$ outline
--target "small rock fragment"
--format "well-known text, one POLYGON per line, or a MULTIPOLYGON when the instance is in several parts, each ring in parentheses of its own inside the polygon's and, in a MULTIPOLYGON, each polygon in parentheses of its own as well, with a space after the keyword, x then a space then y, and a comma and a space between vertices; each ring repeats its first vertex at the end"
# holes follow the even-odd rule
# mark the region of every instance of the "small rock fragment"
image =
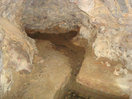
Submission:
POLYGON ((126 75, 128 72, 126 68, 122 68, 120 64, 118 65, 117 65, 114 71, 114 74, 118 76, 119 75, 124 74, 122 75, 126 75))
POLYGON ((105 62, 106 66, 109 67, 112 65, 108 62, 105 62))

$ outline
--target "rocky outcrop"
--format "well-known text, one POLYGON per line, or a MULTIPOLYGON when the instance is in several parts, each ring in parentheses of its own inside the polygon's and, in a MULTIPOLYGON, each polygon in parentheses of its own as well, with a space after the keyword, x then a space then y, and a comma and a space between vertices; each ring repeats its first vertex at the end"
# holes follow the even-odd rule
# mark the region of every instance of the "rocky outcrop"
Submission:
MULTIPOLYGON (((29 72, 31 71, 33 56, 36 51, 35 43, 32 39, 28 37, 24 30, 25 29, 27 33, 41 32, 42 33, 64 33, 68 32, 72 30, 76 31, 80 31, 80 36, 86 38, 88 42, 92 47, 97 58, 105 57, 111 60, 119 61, 125 66, 122 68, 127 68, 128 70, 132 70, 132 43, 131 45, 132 37, 132 29, 130 28, 132 25, 131 15, 132 5, 132 1, 130 0, 72 0, 17 0, 1 0, 0 3, 0 70, 1 74, 0 85, 0 93, 1 95, 10 89, 13 81, 12 74, 13 71, 20 71, 25 70, 29 72)), ((117 82, 121 82, 127 79, 128 75, 117 80, 117 82)), ((131 85, 129 80, 125 84, 131 85)), ((119 86, 123 86, 124 88, 124 83, 119 86)), ((104 89, 101 90, 105 91, 104 89)), ((129 87, 131 86, 126 86, 129 87)))
MULTIPOLYGON (((90 47, 86 49, 87 51, 85 55, 85 57, 80 70, 77 76, 76 81, 80 84, 85 88, 88 88, 85 90, 89 90, 93 89, 96 94, 95 96, 94 94, 95 99, 128 99, 129 95, 129 90, 131 83, 128 81, 132 79, 132 77, 131 79, 132 74, 126 75, 124 77, 115 75, 113 73, 115 69, 114 66, 120 65, 119 64, 119 63, 111 61, 107 59, 99 59, 97 60, 95 56, 93 50, 92 52, 92 47, 91 49, 90 47), (100 93, 101 97, 102 96, 104 97, 99 98, 98 94, 96 93, 100 93)), ((124 75, 123 73, 122 75, 124 75)))
POLYGON ((43 33, 64 33, 68 32, 72 30, 77 31, 79 30, 80 24, 82 24, 82 23, 86 25, 87 24, 88 26, 89 22, 88 21, 89 19, 87 15, 88 14, 83 13, 74 3, 71 3, 67 0, 33 0, 26 0, 24 10, 22 16, 22 21, 23 25, 28 33, 40 32, 43 33))
MULTIPOLYGON (((119 60, 123 62, 125 61, 124 65, 129 69, 132 69, 132 63, 131 65, 132 56, 131 52, 132 50, 131 46, 132 46, 130 42, 131 42, 132 30, 130 27, 132 26, 131 13, 132 8, 131 7, 131 1, 129 0, 116 0, 118 1, 110 0, 82 0, 80 1, 78 0, 76 3, 81 10, 85 12, 89 15, 91 24, 93 24, 97 27, 99 31, 97 33, 97 38, 96 38, 94 43, 93 44, 93 48, 97 57, 106 57, 112 60, 119 60)), ((84 30, 83 34, 86 38, 87 37, 91 34, 93 33, 86 30, 84 30), (88 34, 89 32, 89 35, 88 34)))
POLYGON ((0 56, 1 54, 0 61, 0 94, 1 96, 10 89, 11 86, 13 82, 12 72, 16 71, 20 71, 25 70, 29 72, 31 71, 31 67, 34 53, 36 52, 35 43, 32 39, 28 38, 25 32, 22 30, 20 22, 21 18, 21 11, 24 0, 1 0, 0 3, 0 56))
POLYGON ((35 32, 37 31, 42 33, 46 32, 47 33, 65 33, 71 30, 77 30, 79 22, 80 19, 78 18, 77 14, 81 13, 80 12, 78 8, 77 10, 77 6, 73 5, 67 0, 36 0, 29 0, 25 2, 25 6, 23 14, 23 21, 22 19, 25 28, 29 31, 29 29, 31 34, 31 30, 35 30, 35 32))
MULTIPOLYGON (((96 33, 96 36, 94 36, 92 45, 94 52, 98 59, 102 57, 108 58, 111 60, 120 61, 124 66, 121 67, 123 68, 127 68, 128 70, 132 70, 132 62, 131 64, 132 58, 132 42, 131 44, 132 38, 132 29, 130 28, 132 25, 132 21, 131 19, 132 15, 131 11, 132 12, 131 0, 76 0, 76 2, 72 1, 74 3, 83 11, 89 15, 90 20, 91 24, 95 25, 98 30, 96 33)), ((128 77, 129 73, 128 75, 124 76, 120 82, 124 82, 124 85, 128 85, 130 93, 132 93, 130 90, 132 89, 131 86, 131 81, 126 79, 131 79, 132 77, 128 77)), ((88 31, 87 27, 82 27, 83 32, 79 33, 82 34, 85 38, 89 39, 93 33, 88 31)))

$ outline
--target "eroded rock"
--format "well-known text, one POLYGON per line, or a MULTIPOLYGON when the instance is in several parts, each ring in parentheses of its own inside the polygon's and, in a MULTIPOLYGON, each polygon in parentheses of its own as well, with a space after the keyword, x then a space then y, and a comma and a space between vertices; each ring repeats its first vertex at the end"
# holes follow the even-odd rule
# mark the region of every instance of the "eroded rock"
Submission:
MULTIPOLYGON (((94 52, 90 51, 92 50, 88 48, 86 53, 85 58, 82 64, 82 66, 76 80, 77 80, 77 82, 81 84, 85 88, 87 88, 87 90, 94 90, 95 93, 100 93, 103 97, 100 99, 104 98, 105 99, 128 99, 129 95, 129 93, 130 81, 129 84, 126 80, 127 83, 125 83, 125 77, 119 76, 117 78, 117 76, 113 74, 114 70, 115 67, 117 63, 112 61, 110 61, 107 59, 96 60, 96 57, 94 56, 94 52), (111 63, 112 67, 108 67, 107 64, 103 64, 101 63, 102 61, 111 63), (122 80, 120 79, 124 80, 124 83, 120 81, 122 80)), ((97 97, 95 96, 96 98, 94 99, 98 99, 98 95, 97 97)))
POLYGON ((59 98, 60 92, 62 93, 63 89, 68 82, 71 76, 71 65, 69 61, 69 58, 62 53, 53 48, 55 46, 50 41, 42 40, 37 40, 36 42, 39 53, 39 56, 35 56, 34 61, 34 66, 32 72, 27 75, 24 73, 15 73, 14 78, 16 80, 12 86, 12 88, 10 92, 7 93, 3 99, 9 99, 7 98, 18 99, 27 99, 27 98, 31 99, 35 98, 36 99, 62 99, 60 98, 59 98), (41 63, 39 62, 42 61, 41 63))
MULTIPOLYGON (((132 50, 131 43, 130 43, 132 39, 131 37, 132 33, 132 29, 130 28, 132 25, 131 15, 132 12, 131 1, 129 0, 91 0, 78 0, 76 4, 77 4, 80 9, 88 14, 90 19, 90 22, 96 26, 99 31, 95 32, 97 33, 95 39, 94 44, 93 42, 93 47, 95 54, 98 58, 104 57, 108 58, 112 60, 121 61, 124 66, 129 70, 132 70, 132 63, 131 65, 132 57, 132 53, 131 55, 132 50)), ((92 32, 88 34, 87 31, 89 30, 83 30, 87 32, 81 32, 84 36, 88 36, 84 38, 86 38, 93 33, 92 32)), ((128 86, 131 87, 131 85, 129 82, 128 86)))
MULTIPOLYGON (((70 0, 70 2, 67 0, 26 0, 28 1, 20 0, 1 0, 0 3, 0 48, 1 56, 0 60, 1 80, 1 93, 5 93, 8 89, 9 90, 12 83, 12 70, 19 71, 24 70, 31 71, 31 67, 34 53, 36 52, 35 42, 31 39, 27 37, 26 33, 22 30, 25 29, 29 33, 39 32, 44 33, 44 32, 49 33, 65 33, 73 30, 78 32, 80 27, 80 35, 86 39, 87 39, 89 44, 93 47, 95 53, 98 58, 102 57, 106 57, 112 60, 121 61, 125 68, 132 70, 132 45, 130 42, 132 41, 132 37, 131 33, 132 31, 130 27, 132 26, 131 13, 132 7, 131 9, 132 4, 131 0, 74 0, 76 1, 70 0), (7 79, 7 78, 9 78, 9 83, 7 79)), ((111 89, 106 92, 111 93, 115 95, 124 95, 117 89, 115 93, 111 89)), ((106 78, 109 82, 111 84, 111 78, 106 75, 106 78)), ((83 73, 88 72, 89 67, 81 72, 83 73)), ((103 92, 106 91, 103 87, 99 87, 103 92)), ((112 83, 113 89, 118 87, 112 83)), ((104 68, 102 67, 97 69, 97 71, 102 69, 103 72, 104 68)), ((129 85, 132 83, 124 83, 129 85)), ((104 76, 106 74, 100 74, 104 76)), ((87 78, 82 80, 88 80, 87 78)), ((105 87, 108 87, 106 83, 105 87)), ((130 85, 126 88, 131 87, 130 85)), ((92 77, 90 74, 88 76, 92 77)), ((91 82, 92 80, 94 78, 91 78, 91 82)), ((85 63, 88 64, 88 61, 85 63)), ((83 76, 85 77, 85 73, 83 76)), ((81 75, 80 78, 81 80, 81 75)))
POLYGON ((34 53, 36 53, 36 51, 35 42, 31 39, 27 37, 26 33, 22 30, 20 22, 21 18, 21 13, 22 5, 24 1, 22 0, 21 1, 17 0, 1 0, 0 3, 0 41, 1 61, 1 72, 0 77, 1 75, 0 82, 0 95, 2 99, 3 94, 7 92, 10 89, 13 82, 12 72, 24 70, 31 71, 31 67, 34 53))
MULTIPOLYGON (((117 60, 125 61, 124 66, 125 64, 128 69, 131 69, 131 64, 130 60, 132 60, 131 55, 131 46, 130 41, 131 43, 131 37, 132 31, 130 27, 132 26, 131 23, 131 12, 132 8, 130 7, 130 3, 124 0, 120 1, 120 0, 115 1, 113 0, 110 1, 106 0, 105 1, 101 0, 82 0, 77 2, 78 7, 89 15, 90 20, 91 24, 93 24, 99 28, 97 28, 96 29, 100 30, 97 32, 97 37, 95 37, 95 41, 93 44, 93 48, 97 57, 106 57, 110 59, 117 60), (91 4, 93 5, 90 9, 89 8, 91 4), (88 5, 86 7, 86 4, 90 4, 88 5), (87 11, 88 8, 89 10, 87 11)), ((90 35, 94 33, 93 32, 89 32, 89 30, 83 29, 83 32, 80 31, 82 35, 84 35, 85 38, 89 39, 90 35)))
POLYGON ((72 4, 67 0, 38 0, 40 1, 33 0, 29 0, 25 2, 25 6, 24 11, 22 16, 23 20, 22 19, 23 24, 27 31, 32 31, 36 32, 37 31, 43 33, 64 33, 68 32, 72 30, 78 30, 78 25, 80 22, 80 20, 81 16, 79 19, 78 14, 82 13, 79 10, 76 5, 72 4))

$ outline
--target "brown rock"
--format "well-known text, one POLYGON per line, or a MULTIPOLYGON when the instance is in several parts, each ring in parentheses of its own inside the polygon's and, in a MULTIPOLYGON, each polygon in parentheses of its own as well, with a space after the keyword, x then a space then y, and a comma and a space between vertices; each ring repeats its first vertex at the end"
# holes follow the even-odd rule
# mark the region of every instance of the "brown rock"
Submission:
MULTIPOLYGON (((69 61, 67 57, 60 52, 59 52, 54 49, 53 50, 53 46, 50 41, 39 40, 41 41, 37 41, 38 49, 40 53, 40 56, 43 58, 44 62, 38 65, 35 63, 37 65, 33 72, 32 74, 31 72, 32 77, 30 81, 30 85, 27 87, 26 92, 22 97, 22 99, 30 98, 41 99, 55 99, 55 97, 58 97, 58 93, 62 90, 67 83, 71 75, 71 70, 69 61)), ((64 92, 60 92, 62 93, 64 92)))
POLYGON ((27 33, 30 33, 32 30, 32 33, 36 32, 47 33, 65 33, 71 31, 78 31, 78 29, 79 25, 83 23, 87 23, 87 19, 88 21, 89 19, 86 14, 81 11, 74 3, 71 3, 67 0, 33 0, 27 0, 24 5, 25 5, 25 7, 22 16, 22 21, 23 25, 26 29, 27 31, 31 31, 27 33), (84 22, 81 21, 85 20, 84 21, 84 22))
POLYGON ((19 1, 11 0, 1 0, 0 3, 0 49, 1 55, 0 60, 0 70, 1 74, 0 81, 0 96, 3 96, 3 94, 10 90, 11 86, 13 82, 12 76, 12 72, 24 70, 29 71, 31 71, 31 67, 34 54, 35 53, 36 53, 35 41, 27 37, 26 33, 23 31, 22 30, 20 21, 21 17, 21 8, 23 7, 22 5, 24 1, 24 0, 19 1))
POLYGON ((107 99, 128 99, 128 94, 126 90, 129 90, 129 85, 128 87, 127 82, 125 86, 123 83, 121 83, 117 82, 120 77, 116 77, 113 73, 114 69, 114 67, 108 67, 104 64, 103 63, 102 65, 100 60, 96 60, 96 59, 92 51, 89 50, 85 56, 85 58, 83 62, 82 66, 76 80, 77 80, 78 84, 79 83, 88 89, 94 90, 97 94, 99 93, 103 95, 105 97, 107 97, 107 99), (128 89, 126 89, 127 87, 128 89))

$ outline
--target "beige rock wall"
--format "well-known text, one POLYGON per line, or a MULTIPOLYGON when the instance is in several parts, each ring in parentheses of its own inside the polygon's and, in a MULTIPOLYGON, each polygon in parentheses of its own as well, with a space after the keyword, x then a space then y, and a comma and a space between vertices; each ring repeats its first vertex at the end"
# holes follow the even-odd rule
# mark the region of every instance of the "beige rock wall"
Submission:
POLYGON ((13 70, 18 71, 24 70, 31 71, 31 68, 33 56, 36 51, 35 43, 32 39, 28 38, 26 34, 23 30, 25 28, 28 32, 34 31, 52 33, 65 33, 72 30, 78 31, 80 26, 80 35, 86 38, 92 45, 95 53, 98 58, 102 57, 106 57, 112 60, 118 60, 122 62, 127 69, 132 70, 132 43, 131 45, 132 37, 132 28, 131 30, 132 21, 131 17, 132 17, 132 0, 68 0, 11 0, 0 0, 0 60, 1 80, 0 85, 1 90, 1 94, 9 90, 13 82, 12 73, 13 70))
POLYGON ((12 72, 17 71, 25 70, 27 71, 31 71, 31 68, 33 56, 35 52, 35 42, 31 39, 27 37, 25 32, 22 30, 20 22, 21 16, 22 5, 24 1, 25 0, 1 0, 0 3, 0 57, 1 55, 0 60, 0 96, 3 97, 1 96, 9 90, 10 90, 11 86, 13 83, 13 81, 12 72))
MULTIPOLYGON (((132 49, 132 44, 130 43, 132 40, 132 31, 131 27, 132 25, 131 14, 132 10, 130 0, 129 1, 128 3, 128 0, 115 0, 117 1, 111 0, 78 0, 76 4, 77 4, 80 9, 85 12, 89 15, 91 24, 95 25, 98 29, 97 38, 96 38, 94 43, 93 44, 93 48, 97 57, 107 57, 112 60, 119 60, 123 62, 126 67, 127 68, 132 70, 132 63, 131 65, 132 55, 131 53, 132 49)), ((84 30, 83 34, 85 38, 91 35, 90 33, 94 33, 84 30), (88 34, 89 32, 89 35, 88 34)), ((81 33, 82 35, 82 32, 81 33)))
MULTIPOLYGON (((95 25, 98 30, 96 35, 95 40, 93 43, 93 48, 94 52, 97 57, 98 58, 105 57, 110 59, 111 60, 121 61, 124 66, 129 70, 132 70, 132 42, 131 44, 132 38, 132 28, 131 30, 132 22, 132 1, 130 0, 76 0, 74 3, 83 11, 89 15, 90 20, 91 24, 95 25)), ((126 85, 131 88, 129 89, 129 93, 127 90, 127 93, 131 94, 132 92, 132 91, 130 91, 132 89, 131 86, 132 84, 130 80, 127 80, 129 74, 126 75, 119 80, 116 81, 119 83, 124 82, 124 85, 126 85)), ((82 27, 82 31, 80 31, 80 35, 81 33, 85 38, 89 39, 90 35, 94 33, 87 30, 87 27, 82 27)), ((130 77, 129 75, 129 79, 132 79, 131 75, 130 77)), ((126 88, 123 86, 119 86, 124 88, 126 88)))

